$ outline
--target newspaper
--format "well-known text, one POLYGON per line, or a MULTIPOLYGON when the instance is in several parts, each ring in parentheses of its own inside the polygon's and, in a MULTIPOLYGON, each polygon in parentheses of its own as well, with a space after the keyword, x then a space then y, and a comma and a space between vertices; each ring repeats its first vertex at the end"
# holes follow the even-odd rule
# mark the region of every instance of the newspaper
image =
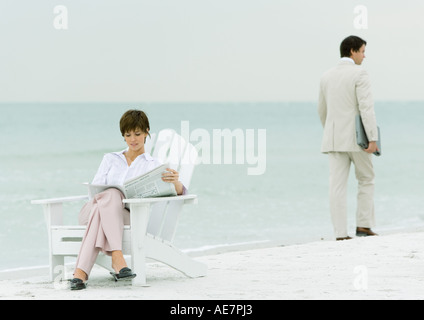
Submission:
POLYGON ((175 187, 173 183, 165 182, 162 179, 162 174, 169 168, 169 164, 164 164, 144 174, 129 180, 124 183, 124 185, 104 185, 88 184, 89 199, 92 199, 95 195, 104 191, 110 188, 116 188, 122 192, 126 199, 171 196, 176 196, 177 194, 175 187))

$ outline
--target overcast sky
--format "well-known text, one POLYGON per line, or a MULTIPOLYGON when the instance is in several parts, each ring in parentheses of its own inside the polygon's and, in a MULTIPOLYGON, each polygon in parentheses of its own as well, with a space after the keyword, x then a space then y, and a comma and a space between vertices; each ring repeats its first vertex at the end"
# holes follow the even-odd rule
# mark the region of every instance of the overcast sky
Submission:
POLYGON ((363 37, 368 43, 363 67, 370 71, 375 100, 424 100, 423 80, 424 72, 424 0, 377 0, 365 2, 346 0, 140 0, 0 0, 0 102, 21 101, 105 101, 109 102, 122 101, 152 102, 157 101, 316 101, 319 78, 324 71, 337 63, 339 58, 339 45, 344 37, 353 34, 363 37), (68 30, 57 30, 53 23, 57 15, 53 11, 56 5, 64 5, 68 11, 68 30), (355 18, 354 8, 363 3, 368 10, 368 29, 356 29, 353 22, 355 18))

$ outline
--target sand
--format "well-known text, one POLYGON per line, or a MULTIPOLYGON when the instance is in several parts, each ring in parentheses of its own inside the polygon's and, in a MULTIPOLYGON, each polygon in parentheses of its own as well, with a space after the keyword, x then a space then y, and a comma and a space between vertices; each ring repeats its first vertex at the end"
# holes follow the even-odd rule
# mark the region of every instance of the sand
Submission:
MULTIPOLYGON (((78 291, 71 291, 65 287, 67 283, 53 283, 48 281, 47 270, 28 270, 18 276, 16 271, 0 273, 0 299, 94 299, 193 300, 227 300, 234 299, 239 300, 314 299, 424 299, 424 267, 423 232, 410 232, 363 238, 358 238, 348 241, 321 241, 298 245, 272 247, 201 256, 195 258, 208 265, 208 275, 202 278, 190 279, 167 266, 159 263, 149 263, 147 270, 148 287, 134 287, 128 282, 115 283, 107 271, 99 267, 94 268, 86 290, 78 291)), ((68 271, 72 272, 71 266, 68 271)))

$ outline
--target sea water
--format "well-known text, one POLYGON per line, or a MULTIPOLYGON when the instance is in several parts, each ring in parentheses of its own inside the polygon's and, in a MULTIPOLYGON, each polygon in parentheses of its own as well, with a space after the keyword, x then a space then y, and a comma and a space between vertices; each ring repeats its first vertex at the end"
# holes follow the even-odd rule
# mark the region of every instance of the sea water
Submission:
MULTIPOLYGON (((328 157, 320 153, 322 129, 318 116, 316 103, 259 103, 96 103, 0 104, 0 246, 2 250, 0 269, 46 265, 48 261, 47 233, 41 206, 30 204, 31 200, 85 194, 87 188, 81 183, 91 181, 105 152, 124 150, 126 146, 119 130, 119 118, 129 108, 142 109, 148 114, 152 133, 169 127, 181 134, 187 127, 191 133, 198 129, 208 133, 211 140, 214 130, 229 130, 234 133, 237 128, 247 135, 249 129, 255 139, 253 145, 257 156, 260 149, 259 131, 266 134, 265 171, 250 176, 248 169, 256 165, 245 161, 223 161, 205 161, 196 166, 189 191, 199 196, 198 204, 184 207, 175 238, 175 246, 184 249, 211 247, 229 244, 258 242, 269 240, 285 245, 333 238, 328 201, 328 157)), ((375 231, 394 230, 424 225, 424 128, 424 102, 376 102, 376 114, 382 137, 382 157, 373 157, 376 176, 375 204, 377 225, 375 231)), ((354 235, 357 185, 352 168, 348 190, 349 230, 354 235)), ((65 205, 65 224, 77 224, 77 215, 83 203, 65 205)), ((198 147, 200 141, 190 141, 198 147)), ((212 140, 210 151, 214 153, 212 140)))

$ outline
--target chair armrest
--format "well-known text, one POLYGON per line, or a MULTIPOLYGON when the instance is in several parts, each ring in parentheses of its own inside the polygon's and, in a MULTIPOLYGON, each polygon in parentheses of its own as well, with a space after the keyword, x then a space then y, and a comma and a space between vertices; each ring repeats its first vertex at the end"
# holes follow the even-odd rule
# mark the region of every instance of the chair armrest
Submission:
POLYGON ((42 205, 48 230, 50 230, 51 226, 56 225, 63 225, 63 212, 62 214, 63 203, 68 202, 73 202, 85 200, 88 200, 88 195, 82 195, 80 196, 75 196, 56 198, 37 200, 32 200, 30 204, 37 204, 42 205))
POLYGON ((187 195, 176 196, 166 197, 159 197, 147 198, 127 199, 123 199, 123 203, 134 204, 148 204, 160 202, 179 201, 184 201, 185 204, 192 204, 190 203, 196 204, 197 202, 197 195, 189 194, 187 195))
POLYGON ((60 203, 77 201, 88 200, 88 195, 81 195, 79 196, 74 196, 57 198, 45 199, 37 200, 33 200, 32 199, 31 204, 55 204, 60 203))

